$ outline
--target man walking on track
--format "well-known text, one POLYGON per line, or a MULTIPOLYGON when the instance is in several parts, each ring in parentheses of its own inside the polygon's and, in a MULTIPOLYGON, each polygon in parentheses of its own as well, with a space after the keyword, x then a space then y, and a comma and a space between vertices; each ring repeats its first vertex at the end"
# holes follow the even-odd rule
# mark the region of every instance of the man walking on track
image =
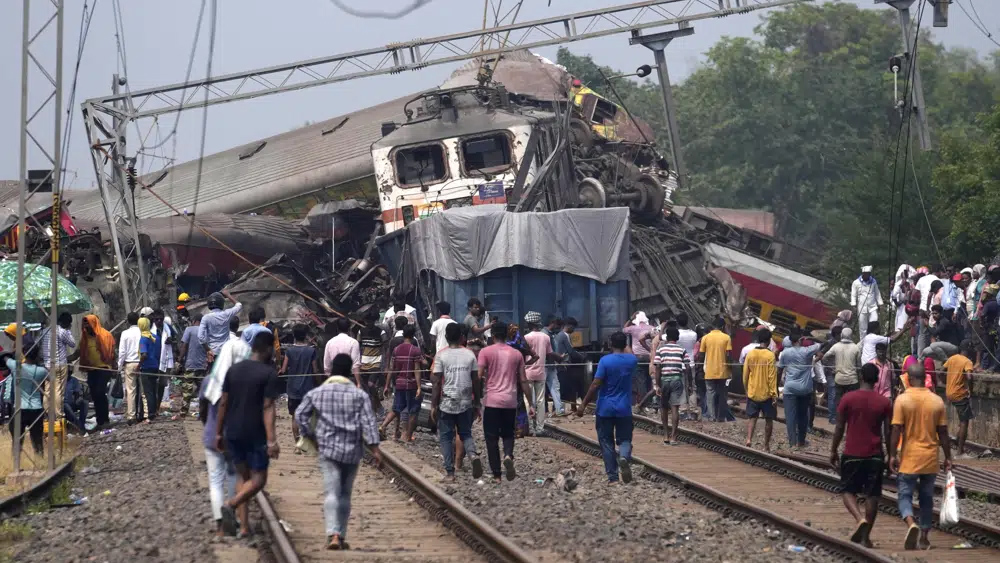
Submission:
POLYGON ((347 526, 350 516, 353 485, 364 451, 364 444, 370 446, 377 466, 381 465, 382 457, 379 448, 379 438, 375 418, 368 395, 352 382, 353 360, 349 355, 339 354, 331 360, 331 377, 322 385, 306 393, 294 415, 295 421, 303 435, 315 441, 319 455, 319 465, 323 475, 325 496, 324 509, 327 549, 334 550, 349 549, 346 539, 347 526), (315 426, 311 423, 315 414, 315 426))
MULTIPOLYGON (((530 396, 531 391, 525 372, 524 357, 521 352, 506 343, 508 328, 506 323, 496 322, 491 331, 493 344, 483 349, 478 356, 480 375, 484 382, 484 397, 483 426, 489 463, 492 474, 497 483, 501 482, 501 461, 498 441, 503 441, 503 467, 507 480, 513 480, 516 476, 513 459, 514 455, 514 435, 518 398, 518 385, 526 396, 530 396)), ((534 407, 529 407, 529 416, 534 416, 534 407)))
MULTIPOLYGON (((909 550, 930 548, 929 533, 933 523, 933 503, 935 478, 938 472, 938 449, 943 447, 945 455, 944 469, 949 472, 953 467, 944 401, 930 390, 918 384, 913 385, 897 398, 893 410, 891 437, 889 443, 890 468, 898 474, 898 506, 901 516, 908 526, 904 547, 909 550), (919 497, 919 520, 914 518, 912 499, 915 489, 919 497), (897 453, 897 444, 902 443, 897 453)), ((923 382, 925 374, 923 366, 915 364, 908 367, 907 376, 910 382, 923 382)))
POLYGON ((769 348, 772 336, 769 329, 761 327, 754 334, 757 347, 749 351, 743 363, 743 384, 747 394, 746 413, 748 418, 746 446, 751 447, 757 420, 762 414, 765 420, 764 447, 766 452, 770 452, 770 443, 773 430, 773 422, 776 416, 777 391, 778 387, 777 374, 777 364, 775 354, 769 348))
POLYGON ((661 407, 660 412, 665 436, 670 428, 669 437, 663 441, 666 444, 676 443, 676 436, 679 423, 679 409, 684 400, 684 379, 686 372, 691 369, 691 359, 684 348, 678 344, 679 330, 673 327, 668 327, 665 332, 664 337, 665 342, 658 345, 654 353, 653 360, 649 374, 652 379, 656 395, 661 398, 661 407), (671 424, 668 427, 668 412, 671 424))
POLYGON ((830 462, 833 467, 839 466, 843 501, 849 513, 855 518, 857 525, 851 537, 852 542, 872 547, 869 536, 876 518, 884 470, 883 445, 889 438, 889 422, 892 416, 892 405, 890 400, 874 389, 879 379, 880 371, 877 365, 869 363, 862 366, 860 389, 847 393, 839 403, 837 422, 831 446, 830 462), (845 426, 847 437, 842 457, 838 456, 839 445, 845 434, 845 426), (863 514, 858 503, 858 496, 865 498, 865 509, 863 514))
POLYGON ((632 375, 637 367, 638 361, 634 355, 626 353, 627 338, 624 332, 615 332, 609 338, 611 353, 600 359, 591 385, 576 416, 581 418, 586 407, 596 393, 598 397, 596 408, 596 428, 602 452, 605 469, 610 484, 618 482, 620 472, 621 480, 626 484, 633 480, 630 465, 631 460, 633 425, 631 407, 632 383, 632 375), (618 446, 617 457, 615 450, 616 442, 618 446))
POLYGON ((432 408, 432 419, 436 419, 439 433, 440 444, 447 480, 455 481, 455 444, 454 439, 456 430, 471 461, 473 478, 477 479, 482 476, 483 469, 472 433, 473 419, 479 420, 479 405, 475 398, 481 396, 477 358, 474 353, 460 345, 462 326, 452 322, 444 328, 449 347, 437 353, 434 362, 432 408))
POLYGON ((274 349, 274 335, 269 332, 261 332, 254 339, 249 360, 237 363, 230 367, 223 383, 223 392, 218 411, 217 449, 226 453, 236 467, 238 478, 236 495, 226 501, 222 508, 222 525, 226 533, 237 534, 236 510, 239 510, 240 536, 249 535, 249 501, 265 486, 270 458, 277 459, 280 452, 275 427, 275 400, 279 393, 277 373, 272 364, 274 349))

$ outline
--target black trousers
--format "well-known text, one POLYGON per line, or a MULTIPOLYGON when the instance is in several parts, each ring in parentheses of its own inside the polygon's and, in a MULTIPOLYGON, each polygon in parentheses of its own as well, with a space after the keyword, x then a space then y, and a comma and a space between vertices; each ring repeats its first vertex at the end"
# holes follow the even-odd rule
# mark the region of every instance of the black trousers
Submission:
POLYGON ((146 419, 153 421, 158 414, 158 410, 162 396, 159 385, 162 379, 165 386, 165 379, 161 376, 159 371, 142 370, 141 381, 143 394, 146 399, 146 404, 149 412, 145 413, 146 419))
MULTIPOLYGON (((21 435, 19 441, 23 446, 23 436, 25 431, 29 434, 31 443, 37 455, 42 454, 44 450, 43 435, 43 420, 44 409, 21 409, 21 435)), ((12 416, 8 424, 9 430, 13 437, 14 432, 15 418, 12 416)))
POLYGON ((514 458, 514 434, 517 409, 513 408, 506 409, 502 408, 485 407, 483 414, 483 427, 489 463, 492 474, 496 478, 501 477, 501 459, 499 447, 499 441, 502 437, 504 456, 514 458))
POLYGON ((107 424, 109 421, 109 414, 108 383, 112 375, 111 370, 92 370, 87 372, 87 381, 91 397, 94 404, 97 425, 107 424))

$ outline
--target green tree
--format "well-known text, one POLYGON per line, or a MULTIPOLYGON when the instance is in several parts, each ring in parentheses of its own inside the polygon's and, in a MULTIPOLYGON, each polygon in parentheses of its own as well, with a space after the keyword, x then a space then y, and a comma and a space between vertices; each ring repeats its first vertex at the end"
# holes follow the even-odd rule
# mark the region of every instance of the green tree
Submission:
MULTIPOLYGON (((819 5, 797 5, 765 15, 753 38, 722 38, 706 54, 706 61, 675 89, 683 149, 690 177, 687 190, 675 196, 679 203, 765 209, 776 213, 779 234, 801 245, 828 251, 824 266, 833 275, 846 275, 862 262, 873 262, 894 271, 891 260, 929 261, 936 252, 915 191, 919 181, 936 235, 947 240, 941 250, 958 250, 959 239, 941 199, 934 195, 939 176, 930 177, 939 153, 910 152, 905 115, 897 105, 887 59, 902 50, 896 10, 863 9, 845 2, 819 5), (891 225, 894 249, 900 204, 903 212, 899 252, 887 250, 891 225)), ((1000 101, 1000 59, 995 55, 984 63, 970 50, 946 48, 934 41, 925 17, 917 53, 934 142, 943 158, 946 150, 959 151, 961 142, 976 143, 985 139, 976 116, 1000 101)), ((666 135, 660 98, 655 83, 618 80, 614 85, 631 111, 653 124, 661 145, 665 145, 666 135)), ((557 60, 598 92, 609 95, 598 68, 608 75, 620 73, 562 49, 557 60)), ((899 75, 899 98, 905 93, 906 68, 899 75)))
POLYGON ((936 191, 936 215, 948 219, 948 229, 945 240, 946 252, 957 260, 967 263, 983 262, 1000 254, 1000 223, 996 222, 1000 214, 1000 161, 997 156, 1000 152, 1000 105, 996 105, 991 112, 980 115, 977 121, 980 127, 971 135, 966 132, 956 131, 944 136, 941 141, 940 160, 934 170, 933 181, 936 191))

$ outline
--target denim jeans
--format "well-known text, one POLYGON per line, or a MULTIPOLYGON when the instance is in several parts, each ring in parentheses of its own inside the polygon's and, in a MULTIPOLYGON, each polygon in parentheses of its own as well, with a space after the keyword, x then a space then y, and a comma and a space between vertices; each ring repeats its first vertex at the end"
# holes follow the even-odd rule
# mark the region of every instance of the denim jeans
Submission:
POLYGON ((213 518, 217 521, 222 519, 221 508, 226 498, 235 497, 236 479, 236 474, 234 466, 226 460, 224 454, 213 449, 204 448, 208 475, 210 500, 213 518))
POLYGON ((474 412, 471 408, 461 413, 455 414, 439 412, 437 425, 439 434, 440 446, 444 462, 444 467, 448 475, 454 475, 455 452, 454 437, 457 432, 463 443, 466 454, 470 459, 478 456, 475 441, 472 435, 472 421, 474 412))
POLYGON ((900 473, 897 480, 898 494, 898 508, 903 519, 914 516, 912 501, 914 490, 918 492, 919 508, 918 524, 922 530, 929 530, 933 523, 933 505, 935 478, 936 474, 906 474, 900 473))
POLYGON ((546 368, 546 383, 551 397, 552 395, 554 412, 561 415, 564 412, 562 403, 560 386, 557 369, 553 367, 552 369, 546 368))
POLYGON ((606 473, 610 482, 618 482, 618 465, 615 445, 618 444, 618 454, 627 461, 631 460, 633 425, 632 416, 614 417, 606 417, 596 416, 596 429, 602 452, 606 473))
POLYGON ((826 394, 828 414, 828 420, 831 425, 836 425, 836 394, 837 396, 836 386, 834 382, 832 374, 827 378, 826 390, 826 394))
POLYGON ((706 401, 710 418, 716 421, 725 421, 728 409, 726 379, 713 379, 711 380, 706 380, 707 390, 707 397, 706 401))
POLYGON ((358 471, 359 465, 342 463, 320 457, 319 464, 323 477, 325 497, 324 504, 325 527, 327 537, 337 533, 342 540, 346 540, 346 532, 351 510, 351 498, 354 481, 358 471))
POLYGON ((706 380, 702 377, 695 377, 695 384, 696 398, 700 409, 702 419, 706 419, 709 415, 707 399, 707 391, 706 380))
POLYGON ((784 394, 783 399, 786 422, 786 426, 789 445, 794 446, 804 444, 808 422, 808 402, 812 399, 812 395, 796 395, 784 394))

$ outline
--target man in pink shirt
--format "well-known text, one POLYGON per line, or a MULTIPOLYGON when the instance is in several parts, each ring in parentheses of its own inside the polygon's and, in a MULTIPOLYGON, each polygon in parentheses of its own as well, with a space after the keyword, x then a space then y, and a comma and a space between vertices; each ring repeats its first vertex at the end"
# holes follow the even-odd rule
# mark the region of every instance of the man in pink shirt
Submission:
POLYGON ((531 311, 526 314, 525 319, 529 332, 524 338, 538 359, 525 367, 526 377, 532 390, 528 401, 533 405, 535 412, 535 435, 540 436, 544 434, 544 427, 546 412, 546 375, 545 371, 547 356, 553 352, 551 337, 541 330, 541 315, 537 312, 531 311))
POLYGON ((338 334, 329 340, 326 345, 324 352, 324 371, 326 375, 331 375, 332 360, 339 354, 344 354, 351 357, 353 365, 352 370, 358 387, 361 387, 360 372, 361 358, 359 342, 350 336, 351 323, 347 318, 341 317, 337 321, 338 334))
MULTIPOLYGON (((478 361, 481 376, 484 381, 484 407, 482 419, 489 464, 494 478, 497 482, 501 482, 501 462, 499 450, 499 441, 502 437, 504 452, 503 465, 508 481, 516 477, 513 461, 515 421, 516 417, 519 383, 524 394, 530 396, 531 392, 525 373, 524 359, 522 353, 506 344, 507 324, 502 322, 496 322, 491 330, 493 344, 480 351, 478 361)), ((534 409, 529 407, 529 416, 534 416, 534 409)))

